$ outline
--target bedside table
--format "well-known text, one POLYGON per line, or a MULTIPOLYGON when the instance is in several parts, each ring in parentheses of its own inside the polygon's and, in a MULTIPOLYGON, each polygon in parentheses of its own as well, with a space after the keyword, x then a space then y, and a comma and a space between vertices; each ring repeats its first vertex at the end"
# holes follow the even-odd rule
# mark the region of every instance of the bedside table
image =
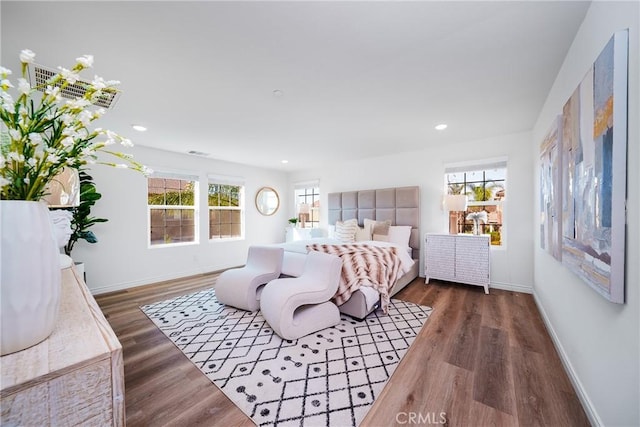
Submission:
POLYGON ((286 235, 285 240, 287 243, 300 240, 307 240, 312 238, 312 229, 307 228, 287 227, 286 230, 286 235))

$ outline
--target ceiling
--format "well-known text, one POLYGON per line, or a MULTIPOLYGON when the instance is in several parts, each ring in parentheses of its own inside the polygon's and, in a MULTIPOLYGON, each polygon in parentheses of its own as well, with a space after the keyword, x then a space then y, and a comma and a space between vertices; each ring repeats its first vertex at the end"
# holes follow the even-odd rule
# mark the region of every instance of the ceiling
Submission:
POLYGON ((209 157, 280 170, 298 170, 351 159, 395 153, 530 130, 535 121, 590 2, 546 1, 305 2, 139 2, 13 2, 4 0, 0 3, 2 65, 19 73, 18 53, 25 48, 35 51, 38 65, 70 67, 78 55, 91 54, 95 56, 94 71, 83 76, 120 80, 122 93, 116 105, 101 121, 99 125, 130 137, 135 144, 183 153, 193 150, 208 153, 209 157), (149 131, 140 134, 130 128, 132 124, 143 124, 149 131), (433 129, 439 123, 449 124, 444 132, 433 129))

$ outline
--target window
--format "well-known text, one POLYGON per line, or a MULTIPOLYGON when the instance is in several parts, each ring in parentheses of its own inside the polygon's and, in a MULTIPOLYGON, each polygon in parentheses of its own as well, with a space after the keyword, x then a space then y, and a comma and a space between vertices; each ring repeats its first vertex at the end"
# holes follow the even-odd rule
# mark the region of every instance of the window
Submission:
POLYGON ((466 212, 450 212, 450 225, 460 233, 473 233, 474 221, 466 219, 469 213, 483 211, 487 213, 487 223, 480 223, 480 233, 485 234, 491 234, 491 245, 499 246, 503 244, 504 210, 503 203, 505 199, 506 187, 506 161, 500 161, 475 166, 457 167, 445 167, 445 183, 448 194, 466 194, 468 198, 468 206, 466 212))
POLYGON ((300 227, 305 228, 318 228, 320 219, 319 211, 320 207, 319 194, 319 185, 318 181, 312 181, 310 182, 299 183, 294 185, 295 191, 294 195, 295 207, 300 227))
POLYGON ((230 181, 227 179, 215 177, 209 177, 208 190, 209 226, 209 239, 213 240, 220 239, 236 239, 244 237, 244 211, 243 207, 244 191, 244 187, 241 183, 230 181))
POLYGON ((197 242, 197 205, 195 196, 198 192, 198 181, 196 176, 174 174, 154 173, 148 180, 148 194, 149 244, 153 246, 197 242))

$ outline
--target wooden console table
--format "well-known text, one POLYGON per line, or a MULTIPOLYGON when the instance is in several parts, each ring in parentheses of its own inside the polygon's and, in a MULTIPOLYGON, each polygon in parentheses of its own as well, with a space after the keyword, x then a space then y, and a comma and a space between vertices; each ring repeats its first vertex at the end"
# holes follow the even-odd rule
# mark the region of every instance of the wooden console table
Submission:
POLYGON ((48 339, 30 348, 0 357, 1 384, 0 395, 1 426, 73 425, 125 426, 124 399, 124 371, 121 345, 83 281, 73 267, 62 270, 62 289, 60 310, 54 331, 48 339))

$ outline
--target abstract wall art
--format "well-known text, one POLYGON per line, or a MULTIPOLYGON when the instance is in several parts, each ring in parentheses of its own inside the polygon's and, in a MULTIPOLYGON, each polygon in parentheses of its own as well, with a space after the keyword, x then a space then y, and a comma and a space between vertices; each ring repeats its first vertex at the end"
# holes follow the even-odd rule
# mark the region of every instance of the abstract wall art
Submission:
POLYGON ((540 246, 547 251, 605 298, 616 303, 624 303, 625 291, 626 181, 627 121, 628 29, 614 34, 564 106, 561 114, 554 122, 541 144, 540 151, 540 246))
POLYGON ((540 149, 540 246, 560 262, 562 250, 561 215, 561 170, 561 150, 562 116, 558 116, 542 142, 540 149))

